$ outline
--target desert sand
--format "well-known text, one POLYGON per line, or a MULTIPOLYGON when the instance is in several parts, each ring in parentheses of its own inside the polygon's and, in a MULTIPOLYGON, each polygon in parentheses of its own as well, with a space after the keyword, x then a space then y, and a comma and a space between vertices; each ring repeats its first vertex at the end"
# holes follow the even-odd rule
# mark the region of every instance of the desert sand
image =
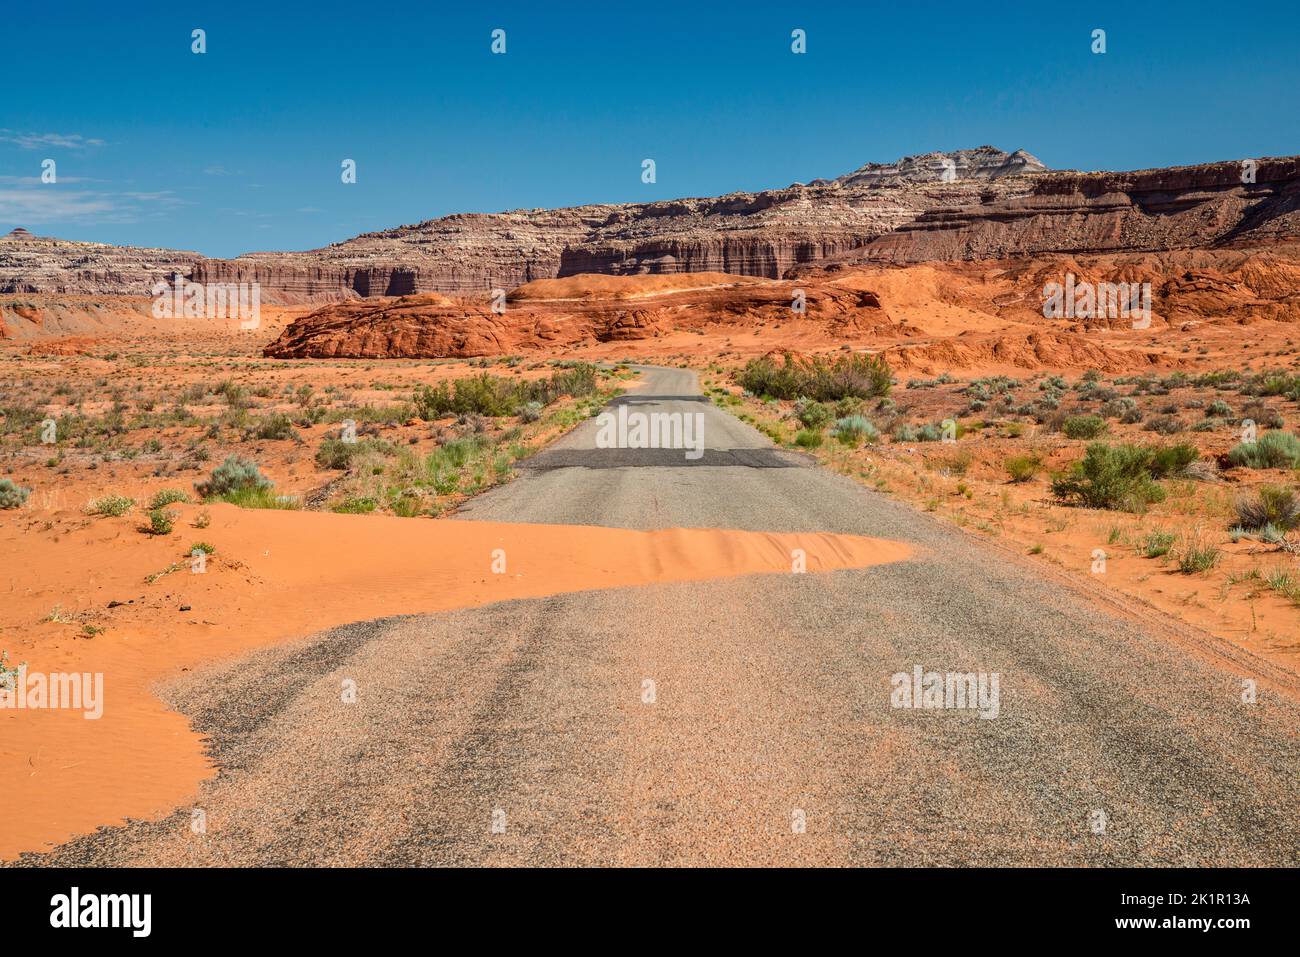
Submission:
POLYGON ((808 573, 901 560, 909 548, 886 541, 831 534, 781 535, 701 529, 671 529, 652 533, 603 528, 463 522, 415 522, 393 517, 211 507, 211 525, 201 530, 189 527, 201 507, 178 506, 183 531, 168 537, 141 536, 134 516, 89 520, 65 513, 49 516, 57 527, 45 532, 7 521, 0 529, 0 553, 25 568, 5 596, 3 641, 13 663, 25 662, 30 672, 103 673, 106 707, 97 721, 70 710, 0 710, 0 772, 9 783, 0 796, 0 857, 11 857, 104 825, 163 812, 185 801, 214 770, 184 716, 168 710, 150 689, 169 675, 351 621, 450 609, 565 592, 765 573, 791 574, 793 548, 805 550, 808 573), (216 547, 195 574, 187 547, 192 537, 216 547), (177 564, 183 566, 149 583, 148 577, 177 564), (88 637, 83 630, 90 622, 105 630, 88 637))

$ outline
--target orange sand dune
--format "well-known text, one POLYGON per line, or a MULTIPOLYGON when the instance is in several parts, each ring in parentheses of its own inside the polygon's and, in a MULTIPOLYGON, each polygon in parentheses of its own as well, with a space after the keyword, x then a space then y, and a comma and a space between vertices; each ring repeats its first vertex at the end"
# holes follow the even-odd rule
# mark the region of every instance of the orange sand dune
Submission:
POLYGON ((154 817, 183 803, 214 770, 184 716, 167 710, 149 689, 170 674, 343 623, 401 613, 427 612, 575 591, 761 573, 791 573, 793 548, 805 550, 807 572, 858 567, 904 559, 909 547, 884 540, 821 533, 777 534, 698 529, 645 532, 606 528, 415 520, 372 515, 243 510, 222 504, 210 508, 211 526, 194 530, 195 506, 177 506, 176 533, 161 537, 142 535, 139 515, 91 520, 69 512, 29 512, 0 524, 0 558, 12 574, 4 594, 0 641, 13 663, 26 662, 29 672, 103 673, 103 715, 96 721, 70 710, 0 710, 0 858, 9 858, 130 817, 154 817), (199 539, 217 547, 202 574, 191 572, 187 555, 199 539), (145 578, 176 564, 181 566, 149 585, 145 578), (86 638, 86 626, 106 629, 86 638), (56 621, 43 620, 60 605, 56 621))

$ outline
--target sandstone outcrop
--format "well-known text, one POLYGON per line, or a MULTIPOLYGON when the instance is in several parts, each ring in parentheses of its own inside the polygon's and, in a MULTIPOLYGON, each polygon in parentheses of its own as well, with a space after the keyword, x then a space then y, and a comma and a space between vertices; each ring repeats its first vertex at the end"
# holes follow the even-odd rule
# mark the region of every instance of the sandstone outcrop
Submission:
POLYGON ((729 282, 675 289, 670 287, 639 294, 642 277, 573 277, 581 282, 554 291, 573 295, 544 298, 544 289, 526 287, 527 296, 512 300, 503 313, 493 312, 486 299, 452 301, 435 293, 381 300, 360 300, 327 305, 293 322, 263 353, 273 358, 392 358, 472 357, 654 339, 676 332, 745 331, 766 323, 810 324, 833 336, 862 335, 884 331, 905 337, 911 330, 890 320, 873 293, 823 284, 802 285, 724 276, 729 282), (583 286, 594 286, 609 293, 601 298, 583 297, 583 286), (802 290, 804 313, 792 312, 797 287, 802 290))

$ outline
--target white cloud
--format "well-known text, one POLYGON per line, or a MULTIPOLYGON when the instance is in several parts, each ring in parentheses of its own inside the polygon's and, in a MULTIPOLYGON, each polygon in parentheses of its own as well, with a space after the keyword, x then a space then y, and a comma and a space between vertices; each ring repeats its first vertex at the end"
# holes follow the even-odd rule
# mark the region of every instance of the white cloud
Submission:
POLYGON ((96 194, 82 193, 47 188, 26 190, 0 189, 0 221, 41 223, 89 217, 114 212, 116 208, 112 200, 96 194))
POLYGON ((83 149, 105 145, 102 139, 85 138, 78 134, 40 133, 26 132, 0 128, 0 143, 12 143, 24 149, 52 148, 83 149))
MULTIPOLYGON (((44 185, 39 176, 24 176, 0 175, 0 184, 15 185, 44 185)), ((88 182, 103 182, 103 180, 82 177, 60 176, 58 178, 58 184, 65 184, 88 182)))
POLYGON ((93 223, 128 223, 159 216, 174 207, 191 204, 174 196, 170 191, 148 193, 136 192, 112 193, 83 190, 68 190, 59 185, 43 185, 30 188, 0 189, 0 221, 25 226, 64 222, 93 223))

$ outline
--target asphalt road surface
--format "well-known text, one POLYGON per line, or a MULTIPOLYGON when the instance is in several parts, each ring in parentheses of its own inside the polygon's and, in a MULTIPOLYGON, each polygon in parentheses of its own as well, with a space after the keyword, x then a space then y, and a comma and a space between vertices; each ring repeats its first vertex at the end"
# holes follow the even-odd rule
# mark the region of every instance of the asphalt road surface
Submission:
POLYGON ((571 594, 443 614, 352 624, 173 684, 166 695, 210 736, 222 773, 194 802, 208 815, 206 833, 194 834, 189 806, 166 819, 100 831, 24 864, 405 865, 1295 865, 1300 844, 1296 681, 1242 652, 1088 590, 787 452, 699 397, 695 375, 682 370, 647 370, 646 386, 624 400, 634 410, 703 413, 708 451, 692 463, 679 452, 596 449, 594 420, 527 462, 521 477, 472 501, 458 519, 593 524, 648 529, 682 526, 855 533, 907 541, 917 550, 903 563, 822 574, 774 575, 571 594), (969 709, 893 708, 891 675, 924 669, 1000 676, 996 718, 969 709), (356 705, 340 705, 340 679, 354 678, 362 692, 356 705), (1243 676, 1258 680, 1258 702, 1242 702, 1243 676))

